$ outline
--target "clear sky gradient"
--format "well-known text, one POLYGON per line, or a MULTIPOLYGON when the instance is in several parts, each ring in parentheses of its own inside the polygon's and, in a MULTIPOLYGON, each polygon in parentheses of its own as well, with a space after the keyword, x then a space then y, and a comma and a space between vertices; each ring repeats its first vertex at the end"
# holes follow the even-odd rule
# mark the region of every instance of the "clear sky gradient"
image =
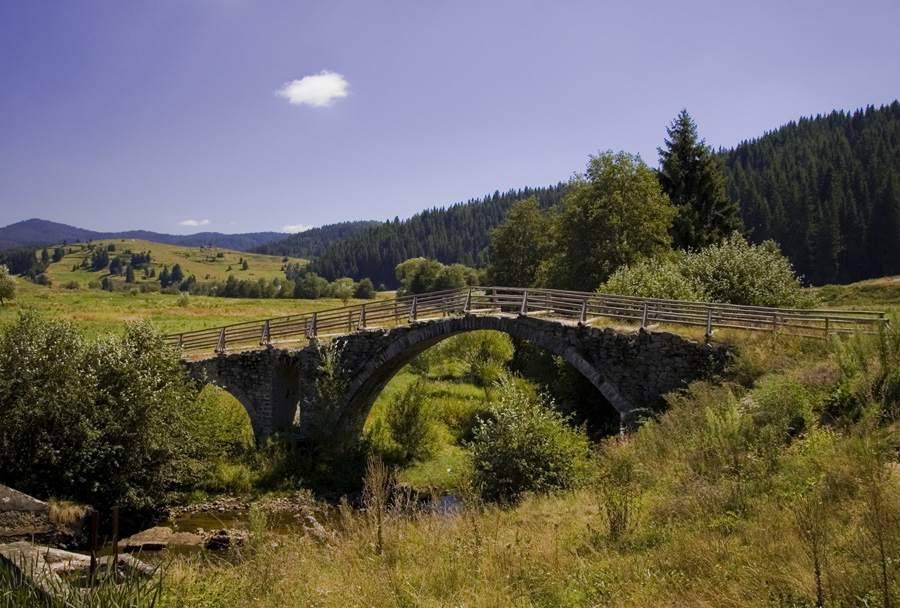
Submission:
POLYGON ((100 231, 142 229, 181 234, 203 231, 254 232, 361 219, 386 219, 514 188, 554 184, 583 169, 590 154, 609 149, 638 153, 653 167, 667 126, 682 107, 688 108, 709 146, 728 148, 800 117, 890 103, 900 96, 900 4, 897 0, 736 2, 722 0, 685 2, 368 0, 155 0, 147 3, 110 0, 4 0, 0 5, 0 226, 35 216, 100 231))

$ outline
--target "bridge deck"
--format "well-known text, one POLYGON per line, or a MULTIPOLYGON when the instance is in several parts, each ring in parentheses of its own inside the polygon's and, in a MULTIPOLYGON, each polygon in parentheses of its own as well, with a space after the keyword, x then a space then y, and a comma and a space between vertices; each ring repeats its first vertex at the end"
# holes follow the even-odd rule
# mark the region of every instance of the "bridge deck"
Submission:
POLYGON ((188 356, 230 351, 263 348, 269 345, 289 346, 315 339, 327 339, 362 330, 389 329, 414 322, 459 315, 519 315, 548 317, 563 323, 589 325, 604 321, 610 323, 639 323, 640 328, 654 324, 665 324, 704 327, 708 336, 717 328, 789 333, 812 338, 826 338, 830 335, 877 331, 878 326, 887 322, 884 311, 808 310, 759 307, 656 299, 572 291, 499 287, 470 287, 342 307, 314 313, 304 313, 168 335, 165 340, 188 356))

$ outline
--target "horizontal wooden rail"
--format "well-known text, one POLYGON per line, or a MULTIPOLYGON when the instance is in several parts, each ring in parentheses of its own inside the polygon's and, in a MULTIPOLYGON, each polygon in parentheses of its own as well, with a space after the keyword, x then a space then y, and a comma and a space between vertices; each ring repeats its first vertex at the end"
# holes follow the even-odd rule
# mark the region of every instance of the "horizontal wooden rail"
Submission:
POLYGON ((603 320, 639 323, 642 328, 652 324, 669 324, 706 327, 707 337, 717 328, 780 332, 816 338, 859 331, 871 333, 887 321, 883 312, 809 309, 790 309, 657 299, 564 290, 499 287, 470 287, 352 305, 322 311, 285 316, 169 335, 165 337, 167 343, 184 351, 211 351, 246 350, 273 344, 285 344, 377 328, 387 329, 415 322, 457 315, 528 315, 587 325, 603 320))

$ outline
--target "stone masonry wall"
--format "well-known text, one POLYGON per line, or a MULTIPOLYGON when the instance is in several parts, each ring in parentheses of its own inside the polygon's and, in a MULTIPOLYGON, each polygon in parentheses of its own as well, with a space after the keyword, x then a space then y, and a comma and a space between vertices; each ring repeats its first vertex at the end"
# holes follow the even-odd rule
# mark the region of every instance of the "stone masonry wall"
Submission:
POLYGON ((290 428, 302 439, 320 444, 323 448, 340 453, 357 442, 374 400, 394 375, 416 355, 452 335, 472 330, 498 330, 529 341, 567 360, 593 383, 619 414, 624 425, 633 424, 642 414, 663 404, 662 395, 722 367, 727 350, 693 341, 669 332, 647 332, 621 333, 609 328, 584 327, 537 318, 470 315, 416 323, 388 331, 380 329, 362 331, 337 338, 332 345, 341 353, 341 370, 339 378, 345 388, 344 397, 334 404, 322 401, 315 387, 320 377, 321 345, 290 351, 274 349, 222 355, 188 364, 192 375, 228 390, 246 407, 258 440, 282 428, 290 428))

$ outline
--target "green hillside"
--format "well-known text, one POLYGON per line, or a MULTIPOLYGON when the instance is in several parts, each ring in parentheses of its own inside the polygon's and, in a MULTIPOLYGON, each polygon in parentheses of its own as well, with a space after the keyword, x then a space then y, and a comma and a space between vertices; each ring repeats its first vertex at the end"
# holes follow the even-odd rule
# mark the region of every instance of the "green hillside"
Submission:
MULTIPOLYGON (((109 270, 95 271, 83 267, 95 250, 115 247, 109 254, 110 259, 120 255, 127 264, 133 254, 150 253, 151 261, 145 268, 153 270, 156 277, 150 280, 142 269, 135 274, 135 286, 148 282, 158 283, 159 273, 166 267, 171 268, 179 264, 185 277, 193 275, 200 281, 225 281, 231 273, 242 279, 284 279, 283 266, 285 262, 282 257, 240 252, 216 247, 184 247, 134 239, 95 240, 90 244, 83 243, 64 247, 66 254, 60 261, 51 263, 45 274, 55 283, 76 281, 85 286, 110 275, 109 270), (242 263, 247 260, 248 270, 242 270, 242 263)), ((305 264, 305 260, 298 258, 288 258, 290 263, 305 264)))
POLYGON ((841 111, 813 118, 803 118, 722 153, 728 195, 740 204, 742 219, 754 242, 771 239, 779 243, 798 271, 814 284, 843 283, 900 273, 900 104, 896 101, 888 106, 867 108, 851 113, 841 111))

